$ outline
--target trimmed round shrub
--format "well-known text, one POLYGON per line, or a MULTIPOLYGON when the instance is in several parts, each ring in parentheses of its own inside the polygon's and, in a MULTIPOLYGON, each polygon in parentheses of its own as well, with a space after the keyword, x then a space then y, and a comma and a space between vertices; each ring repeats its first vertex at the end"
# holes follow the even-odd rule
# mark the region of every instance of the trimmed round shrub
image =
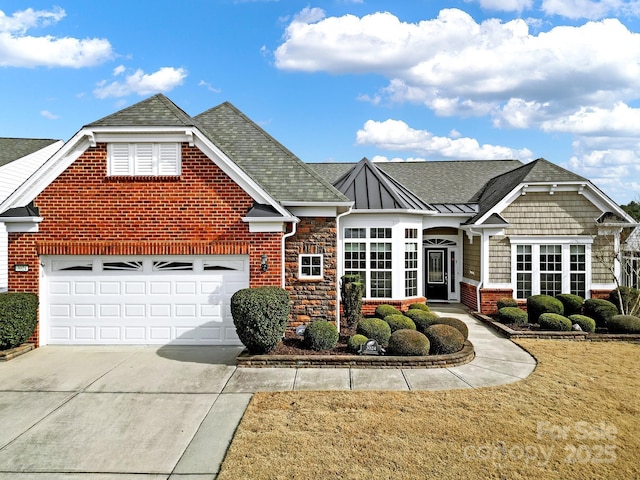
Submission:
POLYGON ((579 314, 569 315, 568 317, 572 324, 576 324, 580 326, 581 330, 587 332, 591 332, 591 333, 595 332, 596 322, 592 318, 579 314))
POLYGON ((372 339, 376 340, 381 346, 386 347, 388 344, 389 339, 391 335, 391 328, 388 323, 381 319, 372 317, 370 318, 366 318, 360 321, 357 325, 356 332, 366 337, 371 340, 372 339))
POLYGON ((464 337, 459 330, 449 325, 441 324, 435 324, 426 329, 425 334, 430 343, 430 354, 437 355, 454 353, 462 349, 464 342, 464 337))
POLYGON ((388 304, 384 304, 376 307, 375 312, 375 314, 378 318, 383 319, 388 316, 391 315, 397 314, 401 314, 401 312, 393 306, 388 304))
POLYGON ((559 300, 563 305, 564 310, 563 314, 568 317, 575 314, 581 314, 584 301, 584 298, 580 296, 571 294, 558 294, 555 298, 559 300))
POLYGON ((409 310, 413 309, 422 310, 428 312, 430 312, 431 311, 428 305, 427 305, 423 303, 412 303, 414 304, 410 304, 408 308, 409 310))
POLYGON ((572 323, 570 319, 559 314, 551 313, 544 313, 540 315, 539 320, 540 327, 542 330, 563 331, 571 331, 572 327, 572 323))
POLYGON ((423 334, 415 330, 401 329, 392 333, 389 342, 388 351, 395 355, 402 355, 421 356, 429 354, 430 347, 430 343, 427 337, 423 334))
POLYGON ((585 300, 583 310, 583 314, 595 320, 598 327, 606 327, 608 322, 611 318, 619 313, 616 305, 609 301, 602 299, 593 298, 585 300))
POLYGON ((609 296, 608 300, 618 308, 620 304, 620 297, 622 297, 622 304, 626 315, 637 315, 638 307, 634 308, 636 304, 640 290, 623 286, 620 287, 612 291, 609 296))
POLYGON ((347 343, 348 343, 349 350, 355 353, 359 351, 361 346, 365 344, 368 340, 369 339, 365 336, 360 334, 355 334, 349 338, 347 343))
POLYGON ((498 310, 498 315, 500 322, 510 324, 522 324, 527 323, 528 319, 528 313, 517 307, 505 307, 498 310))
POLYGON ((635 316, 627 315, 616 315, 609 319, 608 323, 609 333, 615 333, 636 334, 640 333, 640 318, 635 316))
POLYGON ((231 299, 231 312, 238 336, 249 351, 257 354, 268 353, 276 347, 283 336, 287 325, 290 308, 289 303, 289 296, 285 289, 277 287, 259 287, 242 289, 236 292, 231 299))
POLYGON ((428 311, 416 309, 411 309, 405 312, 405 316, 410 318, 414 323, 418 331, 423 333, 428 327, 436 323, 439 318, 435 313, 428 311))
POLYGON ((401 314, 393 314, 384 318, 384 321, 388 323, 391 329, 392 333, 397 330, 405 329, 416 330, 416 326, 412 319, 401 314))
POLYGON ((37 318, 38 297, 34 294, 28 293, 6 292, 0 294, 0 350, 15 348, 28 340, 35 330, 37 318))
POLYGON ((450 317, 440 317, 436 323, 437 324, 442 324, 451 326, 455 328, 461 332, 466 341, 468 337, 468 327, 463 321, 456 318, 450 317))
POLYGON ((313 350, 328 350, 333 348, 336 346, 339 336, 338 328, 332 323, 325 320, 317 320, 311 322, 306 328, 304 334, 304 344, 309 348, 313 350))
POLYGON ((538 320, 541 314, 546 313, 553 313, 561 315, 564 313, 564 307, 561 301, 549 295, 534 295, 527 298, 527 309, 529 321, 531 323, 539 323, 538 320))
POLYGON ((509 297, 502 297, 504 298, 500 298, 497 302, 497 309, 500 310, 503 308, 510 307, 518 307, 518 303, 516 299, 509 297))

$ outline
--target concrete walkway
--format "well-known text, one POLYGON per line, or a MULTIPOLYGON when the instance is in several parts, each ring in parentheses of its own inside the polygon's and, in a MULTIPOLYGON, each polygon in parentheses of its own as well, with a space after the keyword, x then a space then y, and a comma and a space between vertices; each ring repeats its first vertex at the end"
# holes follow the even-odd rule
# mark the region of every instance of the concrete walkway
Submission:
POLYGON ((43 347, 0 366, 0 480, 81 479, 97 480, 110 479, 214 479, 238 424, 254 392, 292 390, 431 390, 477 388, 514 382, 527 377, 535 368, 535 360, 516 345, 489 329, 458 306, 437 305, 432 308, 442 316, 454 316, 466 321, 477 356, 470 364, 444 369, 314 369, 300 368, 236 369, 234 360, 242 348, 228 347, 43 347))

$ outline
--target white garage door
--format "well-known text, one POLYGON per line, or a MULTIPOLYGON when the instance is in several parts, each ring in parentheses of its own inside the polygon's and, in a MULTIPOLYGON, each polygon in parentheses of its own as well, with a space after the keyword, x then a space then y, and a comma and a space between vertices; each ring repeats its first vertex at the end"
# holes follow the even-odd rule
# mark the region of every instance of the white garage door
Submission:
POLYGON ((45 342, 52 344, 175 344, 198 345, 240 345, 230 312, 230 298, 236 291, 249 285, 249 264, 247 256, 181 257, 153 257, 147 256, 105 257, 48 256, 41 258, 43 271, 41 303, 41 327, 45 333, 45 342))

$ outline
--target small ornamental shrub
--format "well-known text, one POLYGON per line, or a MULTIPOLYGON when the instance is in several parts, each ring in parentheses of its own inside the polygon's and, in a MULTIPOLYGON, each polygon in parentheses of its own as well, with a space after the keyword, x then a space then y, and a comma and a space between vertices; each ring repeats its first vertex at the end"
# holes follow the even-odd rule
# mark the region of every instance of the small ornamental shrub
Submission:
POLYGON ((290 308, 289 303, 289 296, 285 289, 277 287, 259 287, 242 289, 236 292, 231 299, 231 312, 238 336, 250 352, 258 354, 267 353, 275 348, 283 336, 287 325, 290 308))
POLYGON ((468 337, 468 327, 463 321, 456 318, 450 317, 443 317, 439 318, 436 324, 442 324, 451 326, 459 330, 462 334, 466 341, 468 337))
POLYGON ((568 317, 572 324, 576 324, 580 326, 581 330, 587 332, 591 332, 591 333, 595 332, 596 322, 592 318, 579 314, 575 314, 568 317))
POLYGON ((503 308, 510 307, 518 307, 518 303, 516 299, 509 297, 502 297, 504 298, 500 298, 497 302, 497 309, 500 310, 503 308))
POLYGON ((338 330, 334 324, 324 320, 317 320, 311 322, 306 328, 304 334, 304 344, 309 348, 313 350, 328 350, 333 348, 336 346, 339 336, 338 330))
POLYGON ((369 340, 366 336, 359 334, 355 334, 348 339, 348 344, 349 350, 355 353, 359 351, 361 346, 365 344, 369 340))
POLYGON ((430 346, 428 338, 423 334, 415 330, 401 329, 392 333, 389 342, 388 351, 395 355, 400 355, 423 356, 429 354, 430 346))
POLYGON ((405 316, 409 317, 414 323, 418 331, 423 333, 428 327, 436 323, 439 318, 435 313, 428 311, 417 309, 411 309, 405 312, 405 316))
POLYGON ((28 340, 33 333, 37 322, 37 317, 38 297, 34 294, 28 293, 6 292, 0 294, 0 350, 15 348, 28 340))
POLYGON ((540 327, 542 330, 563 331, 571 331, 572 327, 572 323, 570 319, 561 315, 553 313, 544 313, 540 315, 539 320, 540 327))
POLYGON ((416 326, 412 319, 401 314, 394 314, 388 316, 384 318, 384 321, 388 323, 391 329, 392 334, 395 330, 407 329, 416 330, 416 326))
POLYGON ((640 302, 638 302, 638 297, 640 294, 640 290, 628 287, 621 286, 611 292, 608 300, 615 305, 619 310, 620 306, 620 297, 622 297, 622 305, 626 315, 632 315, 636 316, 640 310, 640 302))
POLYGON ((527 323, 528 319, 528 313, 517 307, 505 307, 498 310, 498 315, 500 322, 508 324, 522 324, 527 323))
POLYGON ((427 305, 423 303, 412 303, 414 304, 410 304, 408 308, 409 310, 414 309, 422 310, 428 312, 430 312, 431 311, 428 305, 427 305))
POLYGON ((627 315, 616 315, 609 319, 608 324, 609 333, 640 334, 640 318, 635 316, 627 315))
POLYGON ((376 307, 375 314, 378 318, 383 319, 388 316, 391 315, 397 314, 401 314, 401 312, 393 306, 388 304, 384 304, 376 307))
POLYGON ((568 316, 576 314, 581 314, 584 301, 584 298, 580 296, 571 294, 560 294, 555 297, 563 304, 564 310, 563 314, 568 317, 568 316))
POLYGON ((441 324, 435 324, 426 329, 425 334, 429 340, 430 344, 430 354, 437 355, 454 353, 462 349, 464 342, 464 338, 461 332, 457 329, 449 325, 441 324))
POLYGON ((341 283, 341 294, 342 304, 345 320, 349 326, 354 326, 362 317, 362 298, 364 294, 364 285, 360 280, 360 275, 343 275, 341 283))
POLYGON ((538 323, 539 316, 544 313, 553 313, 562 315, 564 312, 564 307, 561 301, 549 295, 535 295, 527 298, 527 309, 529 321, 531 323, 538 323))
POLYGON ((358 323, 356 330, 357 333, 363 335, 369 339, 373 339, 377 341, 380 346, 387 347, 389 339, 391 335, 391 329, 388 323, 381 319, 377 318, 365 318, 358 323))
POLYGON ((608 320, 619 313, 616 305, 609 301, 602 299, 593 298, 585 300, 583 311, 584 315, 594 319, 598 327, 606 327, 608 320))

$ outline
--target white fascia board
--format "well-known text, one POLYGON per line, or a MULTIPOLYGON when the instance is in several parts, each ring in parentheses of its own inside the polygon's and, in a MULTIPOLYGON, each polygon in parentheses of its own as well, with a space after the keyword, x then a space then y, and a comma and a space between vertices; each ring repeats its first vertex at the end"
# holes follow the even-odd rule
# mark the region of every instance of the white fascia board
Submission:
POLYGON ((4 223, 6 230, 6 232, 11 233, 34 233, 38 232, 38 227, 40 222, 41 222, 45 219, 41 217, 4 217, 0 219, 0 223, 4 223))
POLYGON ((184 142, 193 143, 192 127, 96 127, 92 127, 91 130, 95 143, 115 143, 119 142, 124 143, 151 142, 184 142))
POLYGON ((439 212, 431 211, 420 210, 406 209, 352 209, 350 213, 353 214, 379 214, 394 215, 403 214, 429 216, 437 215, 439 212))
POLYGON ((542 244, 540 243, 549 244, 592 244, 594 240, 592 236, 588 235, 584 235, 580 236, 576 235, 572 236, 571 235, 565 236, 526 236, 510 235, 509 238, 512 244, 542 244))
POLYGON ((336 205, 317 205, 293 206, 293 205, 287 207, 291 214, 297 217, 336 217, 338 214, 336 205))
POLYGON ((194 136, 193 143, 197 147, 204 153, 226 174, 235 182, 257 202, 261 204, 268 204, 284 217, 291 218, 290 213, 271 196, 234 162, 201 132, 197 128, 193 128, 194 136))
POLYGON ((58 150, 7 198, 0 205, 0 213, 15 207, 21 207, 27 205, 32 201, 67 168, 88 148, 93 137, 92 133, 86 129, 82 129, 58 150))

